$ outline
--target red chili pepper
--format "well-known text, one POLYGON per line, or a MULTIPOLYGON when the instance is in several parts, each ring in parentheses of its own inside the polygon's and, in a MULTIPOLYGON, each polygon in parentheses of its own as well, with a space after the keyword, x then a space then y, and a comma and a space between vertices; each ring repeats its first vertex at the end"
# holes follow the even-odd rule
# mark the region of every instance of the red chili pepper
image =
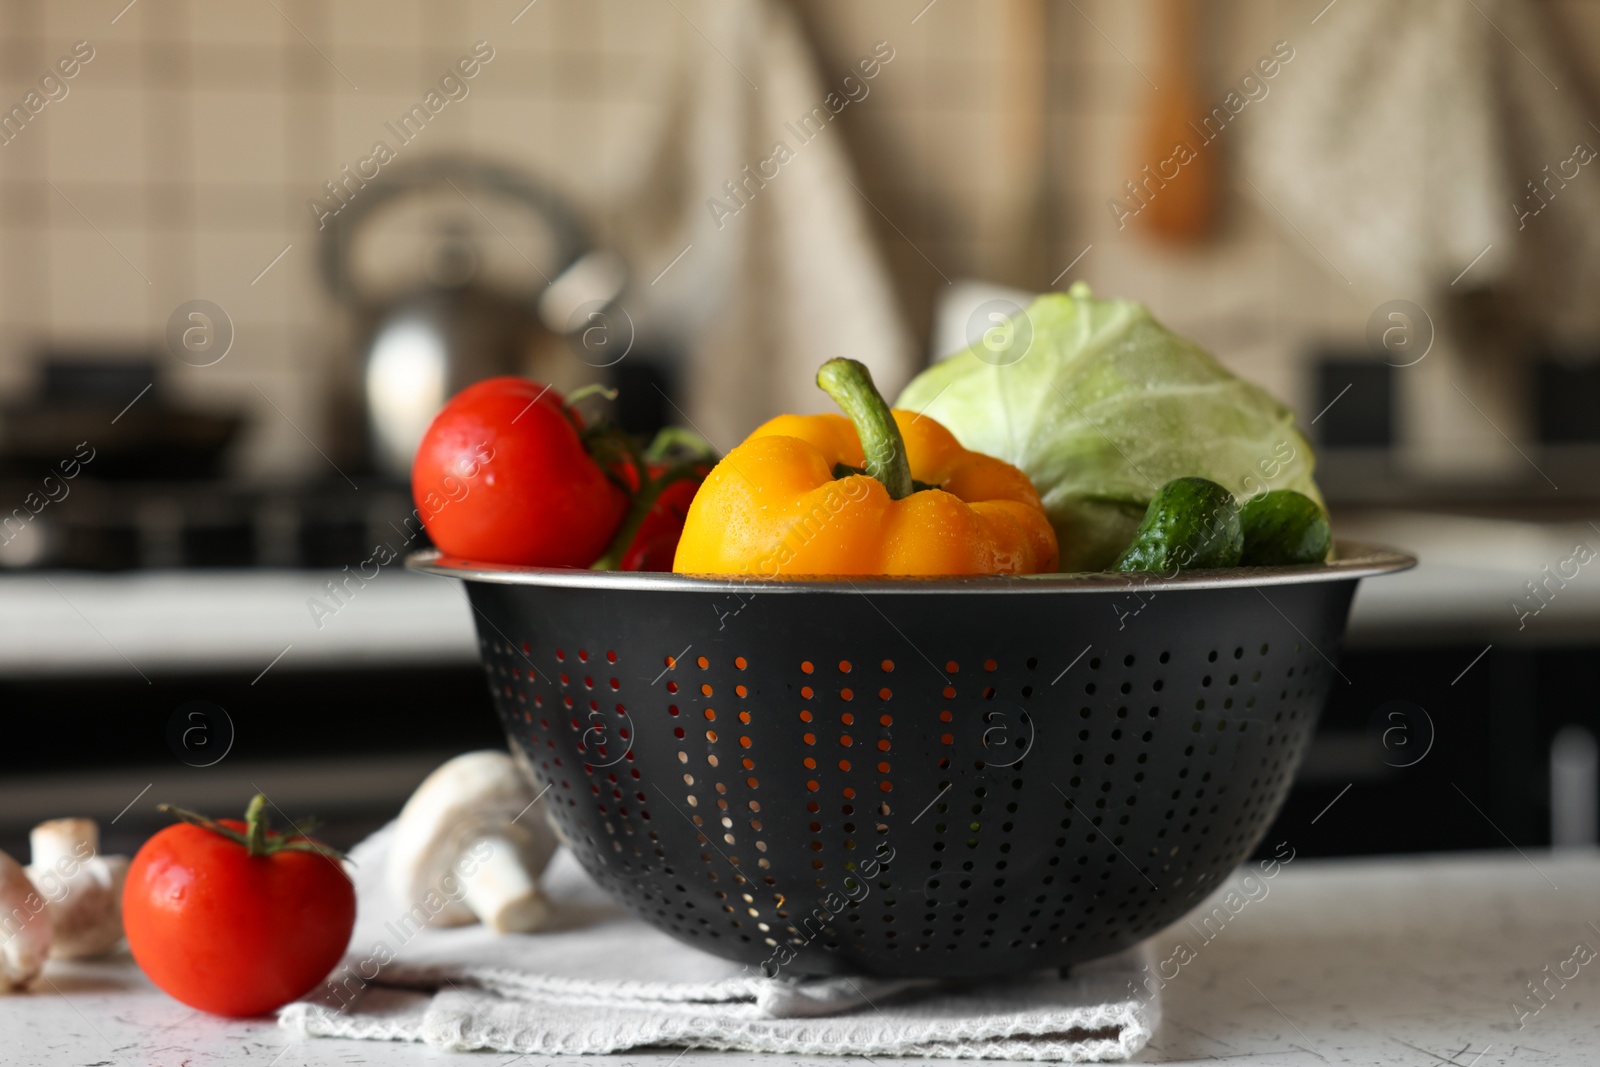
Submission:
POLYGON ((624 434, 612 433, 606 443, 613 460, 606 466, 616 481, 629 489, 633 503, 605 554, 592 566, 596 569, 670 571, 690 503, 718 458, 712 448, 696 435, 671 426, 659 432, 648 448, 641 451, 624 434))
MULTIPOLYGON (((618 569, 630 571, 670 571, 688 510, 705 474, 703 469, 696 476, 675 481, 662 489, 642 521, 629 547, 622 555, 618 569)), ((656 478, 665 472, 664 466, 652 465, 649 476, 656 478)))

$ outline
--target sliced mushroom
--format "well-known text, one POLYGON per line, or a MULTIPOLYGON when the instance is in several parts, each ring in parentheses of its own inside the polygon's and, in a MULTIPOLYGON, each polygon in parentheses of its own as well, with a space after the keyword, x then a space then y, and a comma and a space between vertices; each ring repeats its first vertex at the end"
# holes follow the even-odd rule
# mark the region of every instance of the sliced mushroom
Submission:
POLYGON ((0 851, 0 992, 23 989, 39 975, 48 956, 53 938, 51 925, 44 902, 20 865, 6 853, 0 851))
POLYGON ((80 959, 101 955, 111 950, 122 939, 121 896, 129 860, 125 856, 100 856, 98 826, 94 820, 83 818, 63 818, 40 823, 30 834, 31 863, 26 872, 46 902, 54 934, 51 958, 80 959))
POLYGON ((497 932, 528 932, 538 929, 548 917, 548 903, 538 888, 538 878, 556 848, 557 840, 540 811, 531 809, 537 796, 506 753, 495 751, 466 753, 443 764, 421 784, 402 810, 395 831, 387 870, 391 891, 408 907, 410 914, 430 926, 448 926, 480 921, 497 932))

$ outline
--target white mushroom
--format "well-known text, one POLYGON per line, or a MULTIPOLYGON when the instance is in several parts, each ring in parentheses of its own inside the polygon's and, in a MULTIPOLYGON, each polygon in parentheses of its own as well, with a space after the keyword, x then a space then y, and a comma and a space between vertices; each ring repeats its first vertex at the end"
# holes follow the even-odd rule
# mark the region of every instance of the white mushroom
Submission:
POLYGON ((0 992, 25 988, 40 972, 48 956, 52 940, 51 922, 45 912, 45 904, 21 866, 6 853, 0 851, 0 992))
POLYGON ((31 863, 26 872, 46 903, 54 935, 51 958, 80 959, 101 955, 111 950, 122 939, 121 897, 129 860, 124 856, 100 856, 97 822, 86 818, 63 818, 40 823, 30 834, 31 863))
POLYGON ((435 770, 418 788, 399 815, 386 871, 392 892, 420 922, 439 927, 480 921, 498 933, 527 932, 540 928, 550 910, 536 883, 558 843, 541 810, 530 810, 537 796, 507 754, 496 750, 459 755, 435 770))

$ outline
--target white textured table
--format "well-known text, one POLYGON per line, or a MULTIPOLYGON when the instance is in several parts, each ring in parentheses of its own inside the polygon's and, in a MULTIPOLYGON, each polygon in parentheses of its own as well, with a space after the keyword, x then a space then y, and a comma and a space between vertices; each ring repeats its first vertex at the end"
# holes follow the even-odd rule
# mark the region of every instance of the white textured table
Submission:
MULTIPOLYGON (((1321 1063, 1542 1067, 1600 1063, 1600 956, 1581 962, 1600 950, 1600 857, 1508 853, 1392 861, 1294 862, 1222 921, 1198 926, 1209 905, 1154 939, 1158 958, 1181 959, 1180 941, 1193 953, 1187 962, 1168 964, 1163 1027, 1138 1062, 1184 1064, 1239 1060, 1255 1067, 1296 1067, 1321 1063), (1543 982, 1541 1000, 1525 984, 1543 982)), ((534 1067, 553 1060, 497 1054, 447 1055, 422 1046, 325 1040, 293 1042, 270 1022, 237 1022, 206 1017, 164 997, 148 985, 129 961, 52 966, 35 993, 0 999, 0 1061, 7 1065, 257 1065, 453 1062, 534 1067)), ((748 1063, 748 1055, 649 1050, 620 1056, 573 1059, 572 1063, 677 1065, 748 1063)), ((795 1065, 847 1063, 796 1057, 781 1060, 795 1065)))

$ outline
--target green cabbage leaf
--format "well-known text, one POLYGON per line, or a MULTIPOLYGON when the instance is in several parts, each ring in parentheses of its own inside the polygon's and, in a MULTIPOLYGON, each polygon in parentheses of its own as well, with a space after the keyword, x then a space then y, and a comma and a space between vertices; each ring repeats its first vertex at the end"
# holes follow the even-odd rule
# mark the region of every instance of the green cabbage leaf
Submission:
POLYGON ((1081 281, 1067 293, 1040 295, 1010 327, 1014 348, 998 351, 979 343, 928 368, 908 385, 894 406, 924 413, 949 428, 965 448, 1004 458, 1027 474, 1039 492, 1060 541, 1062 571, 1105 570, 1127 545, 1158 488, 1174 478, 1196 476, 1220 483, 1242 500, 1275 489, 1291 489, 1323 502, 1313 480, 1314 452, 1296 427, 1293 413, 1262 389, 1234 376, 1198 345, 1160 325, 1137 301, 1095 299, 1081 281))

